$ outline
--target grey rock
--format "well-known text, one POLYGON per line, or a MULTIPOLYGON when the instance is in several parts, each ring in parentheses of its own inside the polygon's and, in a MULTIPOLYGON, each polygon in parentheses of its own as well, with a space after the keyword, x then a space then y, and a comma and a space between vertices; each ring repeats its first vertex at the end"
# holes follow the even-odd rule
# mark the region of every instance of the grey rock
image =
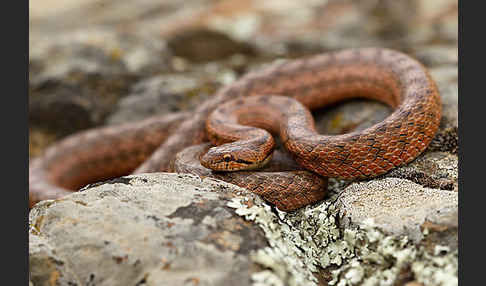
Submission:
POLYGON ((36 285, 180 285, 187 283, 201 285, 250 285, 252 273, 262 269, 250 260, 250 253, 268 245, 263 232, 257 226, 247 223, 226 205, 230 199, 245 193, 246 202, 251 205, 262 201, 239 188, 219 181, 180 174, 159 173, 124 177, 105 183, 98 183, 58 200, 47 200, 36 205, 30 212, 29 264, 31 281, 36 285))
POLYGON ((434 217, 434 220, 449 220, 454 219, 453 212, 457 213, 458 203, 458 193, 453 191, 445 191, 437 189, 426 188, 422 186, 405 179, 393 178, 385 178, 367 182, 353 183, 344 190, 338 200, 340 211, 343 216, 342 221, 344 225, 359 225, 367 220, 372 219, 376 225, 387 234, 404 235, 417 242, 423 238, 421 226, 427 218, 434 217))
POLYGON ((28 80, 41 80, 45 78, 62 78, 71 72, 76 71, 84 73, 113 74, 133 73, 144 74, 154 72, 166 71, 169 67, 170 52, 167 48, 166 41, 161 38, 138 33, 125 33, 111 29, 97 27, 99 28, 80 28, 70 31, 59 32, 55 30, 39 33, 33 32, 30 36, 29 56, 30 64, 34 63, 35 73, 31 73, 36 76, 28 80))
MULTIPOLYGON (((121 40, 112 33, 99 32, 72 33, 65 35, 54 35, 47 40, 42 38, 32 42, 29 51, 30 68, 29 75, 29 121, 34 128, 41 128, 50 130, 62 136, 84 129, 100 125, 112 110, 118 99, 128 93, 129 87, 140 77, 130 71, 125 58, 129 54, 128 39, 121 40)), ((145 49, 139 45, 138 49, 145 49)))
POLYGON ((421 15, 418 11, 419 9, 416 1, 392 1, 388 0, 380 1, 372 1, 367 0, 356 2, 356 5, 366 13, 368 25, 375 27, 376 31, 375 32, 387 38, 396 40, 408 34, 414 27, 414 25, 421 15), (386 22, 386 25, 380 24, 386 22))
POLYGON ((448 65, 456 66, 457 71, 458 57, 458 51, 457 47, 449 45, 429 45, 417 47, 414 53, 415 57, 426 66, 430 68, 433 67, 448 65))
POLYGON ((450 66, 448 65, 444 65, 439 67, 433 68, 430 70, 432 77, 436 80, 442 100, 442 117, 438 132, 432 141, 428 149, 432 151, 447 151, 456 154, 458 147, 458 95, 459 91, 458 86, 457 65, 450 66))
POLYGON ((335 106, 315 112, 316 129, 322 134, 337 134, 348 133, 354 131, 363 130, 385 119, 392 111, 389 107, 382 103, 374 101, 362 99, 355 99, 341 103, 335 106))
MULTIPOLYGON (((29 272, 30 280, 35 282, 35 285, 55 285, 55 283, 59 278, 61 274, 60 270, 63 266, 64 262, 56 255, 55 251, 48 243, 47 239, 41 236, 35 235, 31 235, 29 238, 29 272)), ((36 232, 36 229, 30 231, 36 232)))
POLYGON ((115 111, 107 117, 106 121, 110 124, 126 122, 136 120, 140 120, 153 115, 158 115, 185 110, 192 109, 199 104, 208 98, 218 85, 213 82, 206 80, 201 74, 193 73, 186 73, 182 74, 168 74, 158 75, 144 79, 133 86, 129 95, 121 99, 115 108, 115 111))
POLYGON ((435 253, 437 245, 446 246, 453 251, 458 249, 458 210, 455 206, 450 208, 444 208, 437 212, 429 214, 425 219, 424 223, 421 226, 422 233, 424 233, 425 237, 421 244, 425 245, 429 253, 435 253))
POLYGON ((53 78, 31 83, 29 99, 29 120, 31 127, 46 129, 52 131, 61 136, 73 133, 73 132, 97 126, 102 124, 105 118, 114 108, 114 104, 122 94, 127 94, 129 83, 134 81, 134 77, 127 74, 123 75, 108 75, 79 73, 78 72, 68 75, 62 79, 53 78))
POLYGON ((458 191, 458 159, 457 155, 446 152, 426 152, 410 163, 406 165, 391 171, 384 176, 389 177, 396 177, 410 180, 425 187, 446 190, 458 191))
POLYGON ((458 125, 458 70, 457 66, 442 66, 441 68, 435 68, 430 70, 432 76, 437 82, 442 101, 443 112, 442 117, 441 127, 457 127, 458 125))
POLYGON ((32 83, 37 84, 48 79, 59 78, 65 78, 70 74, 75 72, 87 74, 91 73, 106 74, 106 75, 126 73, 126 66, 121 58, 121 44, 114 33, 103 31, 83 31, 83 32, 53 35, 47 39, 43 38, 36 39, 29 48, 29 58, 30 62, 35 64, 37 72, 33 73, 34 77, 28 79, 32 83))
POLYGON ((206 62, 224 59, 236 54, 247 55, 255 55, 255 50, 247 43, 235 40, 223 33, 217 31, 205 29, 191 29, 189 30, 182 30, 168 39, 168 46, 174 54, 176 56, 181 57, 193 62, 206 62))

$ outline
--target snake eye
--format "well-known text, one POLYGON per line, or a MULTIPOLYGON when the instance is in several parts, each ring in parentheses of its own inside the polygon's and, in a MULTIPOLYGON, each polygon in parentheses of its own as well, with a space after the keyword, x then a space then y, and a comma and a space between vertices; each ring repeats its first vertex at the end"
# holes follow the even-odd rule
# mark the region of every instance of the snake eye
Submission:
POLYGON ((232 160, 232 156, 229 154, 224 154, 223 156, 223 160, 226 162, 228 162, 232 160))

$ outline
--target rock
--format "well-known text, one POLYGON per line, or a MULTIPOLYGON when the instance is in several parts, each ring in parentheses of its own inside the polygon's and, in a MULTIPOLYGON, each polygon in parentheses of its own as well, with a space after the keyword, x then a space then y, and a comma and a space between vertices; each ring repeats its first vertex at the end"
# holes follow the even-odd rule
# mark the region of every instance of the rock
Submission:
POLYGON ((54 132, 61 137, 82 130, 96 126, 101 125, 106 116, 113 110, 114 104, 122 94, 127 93, 128 83, 134 79, 129 76, 115 76, 95 74, 72 73, 63 79, 51 79, 32 84, 30 89, 29 108, 29 121, 33 128, 42 129, 54 132), (74 77, 75 79, 68 78, 70 76, 74 77))
POLYGON ((235 60, 227 62, 229 67, 209 64, 194 65, 188 70, 183 69, 179 72, 168 73, 160 74, 148 77, 138 82, 131 87, 129 94, 120 100, 116 105, 113 112, 107 117, 106 122, 112 124, 127 122, 144 119, 150 116, 166 114, 173 112, 192 110, 216 93, 219 88, 223 85, 228 84, 235 80, 236 74, 233 68, 238 69, 238 62, 235 60))
POLYGON ((425 187, 437 189, 458 191, 458 156, 445 152, 426 152, 410 163, 397 169, 394 169, 385 175, 387 177, 396 177, 410 180, 425 187))
POLYGON ((66 35, 53 35, 48 41, 43 38, 33 42, 29 50, 29 59, 32 67, 29 73, 29 121, 33 128, 41 128, 55 133, 60 137, 88 128, 100 125, 113 108, 118 99, 127 94, 130 86, 138 79, 139 75, 134 75, 129 71, 123 58, 122 45, 113 34, 100 32, 82 34, 74 33, 66 35))
MULTIPOLYGON (((408 238, 400 235, 386 235, 383 230, 383 225, 366 218, 358 227, 343 223, 342 211, 339 207, 339 198, 345 195, 347 190, 335 192, 343 187, 339 181, 330 179, 330 196, 326 200, 290 213, 279 212, 257 206, 248 208, 245 204, 238 203, 238 199, 234 199, 229 206, 236 208, 236 212, 257 224, 263 229, 271 247, 258 251, 254 259, 269 270, 258 273, 258 280, 273 285, 381 285, 384 280, 389 285, 402 285, 414 279, 425 285, 444 285, 445 280, 452 285, 457 285, 457 251, 446 245, 436 244, 429 240, 430 232, 426 235, 427 240, 418 245, 408 238), (268 283, 270 278, 281 283, 268 283)), ((442 216, 441 224, 447 221, 447 216, 442 216)))
POLYGON ((30 280, 35 282, 35 285, 56 285, 57 282, 61 275, 60 268, 64 267, 64 262, 56 255, 55 251, 48 243, 44 237, 36 235, 31 235, 29 238, 29 272, 30 280))
POLYGON ((150 77, 140 81, 131 88, 130 94, 119 101, 114 112, 105 120, 110 124, 126 122, 143 119, 153 115, 159 115, 184 110, 188 110, 192 109, 202 102, 208 99, 210 95, 214 93, 219 85, 215 82, 205 78, 201 73, 191 73, 181 74, 167 74, 150 77))
POLYGON ((362 11, 366 13, 368 18, 368 26, 372 26, 376 30, 375 32, 387 38, 396 40, 402 38, 413 30, 414 25, 421 15, 417 11, 418 9, 416 1, 404 1, 402 2, 386 0, 382 1, 369 1, 365 0, 365 1, 356 2, 358 7, 360 7, 362 11), (381 24, 383 23, 388 23, 385 25, 381 24))
POLYGON ((434 138, 428 147, 428 151, 446 151, 457 155, 459 146, 458 143, 458 127, 448 127, 443 129, 439 129, 434 138))
POLYGON ((457 212, 458 204, 458 193, 451 191, 445 191, 437 189, 426 188, 408 180, 396 178, 384 178, 367 182, 353 183, 344 190, 338 201, 340 211, 343 216, 343 222, 345 227, 349 225, 359 225, 368 219, 372 219, 376 226, 388 234, 401 235, 405 235, 416 242, 420 241, 423 237, 421 226, 427 219, 433 216, 435 221, 440 219, 442 224, 446 224, 443 220, 448 221, 454 219, 453 213, 457 212))
POLYGON ((169 68, 169 61, 171 54, 164 39, 147 34, 125 32, 111 28, 79 27, 73 30, 61 32, 52 27, 38 26, 47 29, 43 31, 37 31, 29 34, 30 43, 29 50, 30 69, 34 71, 33 75, 37 77, 60 78, 72 71, 79 71, 83 73, 117 74, 130 73, 144 74, 165 71, 169 68))
POLYGON ((177 33, 168 39, 168 46, 175 56, 181 57, 193 62, 206 62, 223 59, 236 54, 250 55, 254 55, 255 53, 254 49, 247 43, 235 41, 223 33, 215 31, 203 29, 191 29, 177 33))
POLYGON ((441 129, 453 127, 458 127, 458 72, 457 65, 453 67, 449 67, 435 68, 430 70, 432 76, 437 82, 439 90, 441 97, 443 110, 442 111, 441 129))
POLYGON ((30 158, 35 157, 41 155, 44 149, 48 146, 54 142, 55 142, 56 138, 55 134, 52 134, 38 130, 30 128, 29 129, 29 156, 30 158))
MULTIPOLYGON (((35 72, 30 73, 35 76, 28 79, 33 83, 39 84, 46 80, 56 78, 64 78, 71 73, 75 72, 83 74, 98 74, 109 75, 122 74, 127 72, 126 66, 121 56, 121 46, 116 34, 109 32, 98 30, 100 31, 88 31, 76 32, 65 34, 53 34, 48 39, 44 38, 35 38, 30 47, 29 61, 35 65, 33 67, 35 72)), ((77 78, 70 78, 74 80, 77 78)))
POLYGON ((347 133, 354 131, 363 130, 375 124, 384 120, 392 111, 389 107, 379 102, 362 99, 354 99, 348 101, 337 104, 337 105, 314 112, 317 130, 322 134, 329 134, 331 135, 347 133))
POLYGON ((403 285, 405 286, 424 286, 423 284, 416 281, 410 281, 412 282, 407 282, 407 283, 403 285))
MULTIPOLYGON (((250 259, 250 253, 268 245, 261 229, 245 221, 226 205, 230 199, 247 191, 225 183, 188 175, 159 173, 125 177, 87 187, 81 191, 54 201, 48 200, 37 204, 30 212, 31 229, 29 242, 30 278, 35 285, 181 285, 185 283, 203 285, 250 285, 252 272, 263 270, 250 259)), ((251 195, 245 194, 247 203, 251 205, 262 201, 251 195)))
MULTIPOLYGON (((456 66, 456 70, 457 72, 458 57, 458 51, 457 47, 449 45, 427 45, 425 46, 416 47, 414 51, 414 56, 421 62, 426 66, 430 68, 432 67, 443 66, 447 65, 456 66)), ((457 73, 456 74, 456 80, 457 78, 457 73)))
POLYGON ((420 227, 425 236, 424 240, 421 242, 426 248, 429 253, 434 253, 439 245, 441 247, 446 246, 448 251, 454 251, 458 249, 458 210, 455 206, 450 208, 446 208, 434 213, 430 213, 420 227))
POLYGON ((446 66, 437 67, 430 70, 432 76, 437 82, 442 101, 442 117, 438 132, 430 144, 428 150, 433 151, 446 151, 457 155, 458 143, 458 81, 458 72, 457 65, 453 66, 446 66))

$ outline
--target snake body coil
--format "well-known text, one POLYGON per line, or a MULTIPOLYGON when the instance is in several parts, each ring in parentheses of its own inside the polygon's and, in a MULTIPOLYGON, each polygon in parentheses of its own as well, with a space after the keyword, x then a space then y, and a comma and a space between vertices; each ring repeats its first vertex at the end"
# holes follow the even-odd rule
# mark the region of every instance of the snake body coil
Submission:
MULTIPOLYGON (((294 98, 307 108, 316 109, 350 98, 361 97, 382 101, 395 109, 384 121, 362 131, 333 136, 315 134, 312 119, 304 112, 289 113, 286 131, 280 132, 286 147, 301 166, 324 176, 346 178, 366 178, 376 176, 411 161, 427 147, 437 131, 441 115, 441 102, 436 86, 426 70, 420 63, 408 56, 396 51, 377 48, 367 48, 328 53, 301 59, 278 62, 260 70, 250 73, 219 91, 215 96, 195 110, 191 116, 183 114, 157 119, 160 124, 137 123, 116 127, 107 127, 72 136, 49 148, 43 157, 33 160, 29 167, 29 200, 31 205, 40 200, 59 197, 87 182, 131 172, 137 173, 161 171, 169 171, 169 165, 175 154, 187 147, 205 142, 210 138, 217 144, 227 143, 233 140, 218 140, 230 134, 224 127, 225 118, 221 118, 213 125, 208 124, 208 135, 206 131, 206 119, 218 106, 236 98, 260 95, 280 95, 294 98), (124 167, 120 170, 115 161, 124 167)), ((297 209, 297 201, 287 196, 285 205, 290 209, 297 209)), ((250 160, 238 158, 233 154, 233 158, 226 156, 226 160, 247 164, 250 160)), ((239 105, 237 100, 226 104, 239 105)), ((275 205, 285 198, 276 198, 275 205)), ((262 147, 265 152, 274 147, 262 147)), ((254 156, 262 156, 260 152, 254 152, 254 156)), ((269 156, 263 155, 263 162, 269 156)))

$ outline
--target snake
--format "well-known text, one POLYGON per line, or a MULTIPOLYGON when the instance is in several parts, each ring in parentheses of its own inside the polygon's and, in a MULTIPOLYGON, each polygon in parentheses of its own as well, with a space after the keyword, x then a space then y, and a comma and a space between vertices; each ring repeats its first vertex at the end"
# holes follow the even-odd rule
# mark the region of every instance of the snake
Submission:
POLYGON ((176 154, 175 158, 171 163, 171 170, 178 173, 188 173, 204 177, 208 177, 218 179, 244 188, 260 196, 267 202, 273 205, 282 211, 292 211, 325 199, 327 192, 328 179, 323 177, 305 169, 294 161, 290 154, 276 149, 272 154, 270 159, 263 165, 258 166, 258 172, 253 171, 249 168, 245 169, 241 169, 237 172, 221 172, 206 167, 201 164, 201 157, 205 155, 211 146, 210 142, 188 147, 176 154))
POLYGON ((216 168, 204 173, 252 190, 273 204, 290 211, 320 200, 326 195, 326 178, 361 179, 373 178, 412 161, 426 149, 438 130, 441 118, 441 100, 436 84, 425 67, 418 61, 405 53, 385 48, 358 48, 327 52, 302 58, 277 61, 250 72, 224 87, 193 111, 160 116, 118 126, 107 126, 74 134, 49 147, 43 155, 32 160, 29 166, 29 207, 41 200, 59 198, 91 182, 131 173, 170 171, 199 172, 194 168, 216 168), (393 108, 392 112, 382 121, 366 129, 338 135, 323 135, 316 133, 310 110, 320 109, 353 98, 365 98, 382 102, 393 108), (271 133, 278 134, 286 150, 303 170, 270 172, 254 170, 270 164, 274 148, 271 133), (306 174, 300 177, 291 176, 273 181, 269 179, 277 172, 298 172, 306 174), (177 164, 181 158, 190 158, 195 164, 177 164), (253 181, 251 175, 265 173, 260 178, 253 181), (247 145, 249 140, 258 143, 258 147, 247 145), (200 145, 210 141, 215 147, 200 145), (270 189, 279 183, 283 188, 270 189), (181 156, 187 151, 193 156, 181 156), (264 189, 257 189, 254 185, 261 185, 264 189))

